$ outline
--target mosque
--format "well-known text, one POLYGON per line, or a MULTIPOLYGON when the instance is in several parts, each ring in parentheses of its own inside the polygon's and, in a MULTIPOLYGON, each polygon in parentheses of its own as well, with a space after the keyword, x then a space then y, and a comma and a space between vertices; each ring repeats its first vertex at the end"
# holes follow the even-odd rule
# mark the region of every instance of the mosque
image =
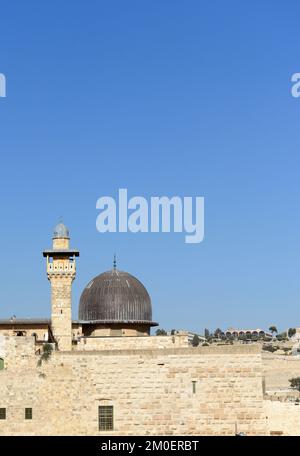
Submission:
POLYGON ((79 251, 71 248, 69 229, 62 223, 58 223, 54 229, 52 249, 44 250, 43 255, 46 259, 47 275, 51 285, 51 320, 43 319, 18 319, 14 317, 7 320, 0 320, 0 333, 6 330, 8 334, 21 336, 32 335, 36 338, 37 343, 42 343, 46 341, 54 342, 59 350, 71 350, 72 346, 76 344, 81 337, 90 338, 109 336, 149 336, 151 327, 159 325, 152 320, 152 309, 150 297, 145 287, 138 279, 126 272, 120 271, 116 268, 116 258, 114 258, 113 269, 94 277, 87 285, 83 291, 80 299, 78 321, 72 321, 71 316, 72 312, 71 287, 76 275, 76 257, 79 257, 79 251))
MULTIPOLYGON (((51 288, 51 319, 12 318, 0 321, 0 435, 233 435, 238 432, 250 435, 269 435, 269 426, 264 404, 262 350, 256 345, 191 346, 188 332, 169 335, 150 336, 150 328, 159 325, 152 318, 151 298, 143 284, 129 273, 117 270, 115 260, 112 269, 91 279, 80 296, 78 319, 72 322, 72 284, 76 275, 76 262, 80 252, 70 246, 70 232, 62 222, 54 228, 52 249, 43 250, 47 275, 51 288)), ((183 308, 189 304, 182 302, 183 308)))

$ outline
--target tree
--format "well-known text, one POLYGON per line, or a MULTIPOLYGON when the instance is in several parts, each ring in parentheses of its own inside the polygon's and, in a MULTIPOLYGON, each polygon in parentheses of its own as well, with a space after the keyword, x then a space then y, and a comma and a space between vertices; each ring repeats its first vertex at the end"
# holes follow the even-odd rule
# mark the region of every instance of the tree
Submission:
POLYGON ((208 329, 206 328, 205 327, 204 335, 206 339, 209 339, 210 337, 210 333, 208 329))
POLYGON ((273 336, 274 333, 278 334, 278 330, 277 330, 276 326, 271 326, 270 325, 269 330, 272 334, 273 336))
POLYGON ((291 388, 295 389, 300 392, 300 377, 293 377, 295 378, 289 379, 289 380, 291 388))
POLYGON ((296 334, 296 329, 294 328, 289 328, 288 333, 288 337, 290 338, 294 335, 296 334))
POLYGON ((287 339, 287 333, 285 332, 283 332, 281 333, 276 336, 277 340, 282 341, 287 339))
POLYGON ((200 339, 197 334, 195 334, 192 340, 192 345, 193 347, 197 347, 199 345, 200 341, 200 339))
POLYGON ((53 349, 52 345, 48 343, 45 343, 43 346, 43 350, 41 355, 39 359, 37 364, 39 367, 41 366, 43 361, 48 362, 49 358, 50 359, 53 349))
POLYGON ((219 339, 219 337, 220 339, 223 332, 220 328, 217 328, 214 333, 214 337, 219 339))
POLYGON ((167 332, 163 329, 157 329, 155 333, 157 336, 166 336, 167 334, 167 332))

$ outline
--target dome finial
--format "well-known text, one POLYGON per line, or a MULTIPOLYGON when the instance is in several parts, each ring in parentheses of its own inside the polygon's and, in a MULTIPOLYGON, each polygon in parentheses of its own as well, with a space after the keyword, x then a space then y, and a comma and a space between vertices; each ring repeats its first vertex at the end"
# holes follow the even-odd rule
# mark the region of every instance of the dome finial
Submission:
POLYGON ((116 254, 114 254, 113 267, 114 270, 116 270, 117 262, 116 258, 116 254))

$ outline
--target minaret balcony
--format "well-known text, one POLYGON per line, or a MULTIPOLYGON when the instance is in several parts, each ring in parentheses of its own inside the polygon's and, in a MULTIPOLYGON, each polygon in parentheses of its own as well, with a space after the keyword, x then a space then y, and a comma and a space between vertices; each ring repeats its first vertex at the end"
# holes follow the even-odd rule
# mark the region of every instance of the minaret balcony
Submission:
POLYGON ((60 274, 64 273, 68 274, 72 273, 76 273, 76 266, 75 262, 69 263, 50 263, 50 261, 47 265, 47 273, 50 274, 56 273, 60 274))

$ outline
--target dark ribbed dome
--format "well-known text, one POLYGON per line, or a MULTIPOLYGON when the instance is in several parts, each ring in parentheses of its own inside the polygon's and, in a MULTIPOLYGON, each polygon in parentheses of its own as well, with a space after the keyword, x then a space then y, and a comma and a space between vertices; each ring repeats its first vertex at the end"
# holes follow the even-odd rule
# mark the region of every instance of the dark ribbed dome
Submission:
POLYGON ((115 269, 101 274, 90 281, 83 291, 80 299, 79 308, 79 321, 99 323, 138 323, 152 325, 156 325, 152 320, 152 310, 150 297, 146 289, 138 279, 125 272, 115 269))

